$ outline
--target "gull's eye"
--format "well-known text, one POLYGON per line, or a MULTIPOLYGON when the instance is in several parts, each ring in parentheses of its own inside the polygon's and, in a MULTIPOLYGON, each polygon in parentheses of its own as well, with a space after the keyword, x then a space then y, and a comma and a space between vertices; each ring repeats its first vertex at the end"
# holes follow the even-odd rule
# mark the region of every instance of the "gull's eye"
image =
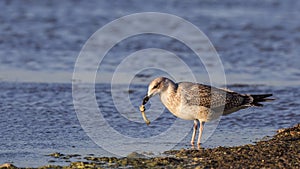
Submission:
POLYGON ((157 84, 153 86, 153 89, 158 88, 159 84, 158 82, 157 84))

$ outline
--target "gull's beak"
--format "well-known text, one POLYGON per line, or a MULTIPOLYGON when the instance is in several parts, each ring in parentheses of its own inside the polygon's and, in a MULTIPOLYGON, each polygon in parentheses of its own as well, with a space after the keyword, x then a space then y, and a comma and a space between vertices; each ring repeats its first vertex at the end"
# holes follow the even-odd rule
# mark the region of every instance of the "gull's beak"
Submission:
POLYGON ((143 99, 142 105, 145 105, 149 100, 151 96, 149 97, 147 94, 143 99))

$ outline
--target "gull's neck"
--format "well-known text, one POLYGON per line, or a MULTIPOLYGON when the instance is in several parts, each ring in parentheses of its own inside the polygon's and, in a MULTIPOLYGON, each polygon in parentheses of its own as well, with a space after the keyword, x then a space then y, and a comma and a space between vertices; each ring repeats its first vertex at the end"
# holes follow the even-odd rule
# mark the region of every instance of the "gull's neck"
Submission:
POLYGON ((167 85, 168 85, 167 88, 160 93, 160 98, 162 102, 169 111, 175 115, 176 115, 176 112, 178 112, 177 108, 180 102, 180 97, 177 97, 177 89, 178 85, 173 82, 174 81, 168 80, 167 85))

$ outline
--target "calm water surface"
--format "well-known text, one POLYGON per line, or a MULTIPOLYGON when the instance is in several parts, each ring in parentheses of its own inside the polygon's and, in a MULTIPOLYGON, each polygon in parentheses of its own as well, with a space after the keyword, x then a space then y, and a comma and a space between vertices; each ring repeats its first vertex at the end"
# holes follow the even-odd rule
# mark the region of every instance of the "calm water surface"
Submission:
MULTIPOLYGON (((284 1, 252 1, 247 3, 229 0, 220 2, 198 1, 183 2, 174 0, 172 1, 153 1, 149 2, 127 1, 112 2, 108 1, 44 1, 40 2, 24 1, 1 1, 0 6, 4 7, 0 12, 0 114, 0 163, 9 162, 23 167, 47 165, 52 158, 45 155, 55 152, 83 155, 94 154, 98 156, 108 156, 112 155, 102 149, 89 138, 82 128, 77 118, 73 104, 71 79, 74 66, 77 57, 86 40, 98 29, 113 20, 125 15, 137 12, 153 11, 170 13, 180 16, 198 26, 210 39, 217 50, 224 66, 227 80, 227 87, 233 90, 244 93, 273 93, 277 100, 272 103, 267 103, 264 108, 253 108, 241 111, 222 118, 216 130, 204 143, 202 147, 232 146, 253 143, 265 137, 274 135, 277 129, 294 125, 300 121, 299 105, 300 89, 300 66, 300 30, 299 13, 300 4, 297 0, 284 1)), ((154 69, 144 70, 138 73, 129 88, 120 81, 118 88, 119 92, 128 95, 131 103, 136 109, 130 110, 120 115, 114 104, 108 83, 111 75, 126 56, 136 51, 147 48, 159 48, 171 51, 180 57, 199 76, 197 80, 207 84, 209 81, 205 68, 192 51, 181 43, 171 38, 154 35, 142 35, 127 38, 111 49, 101 64, 97 75, 96 94, 97 102, 104 111, 104 116, 117 131, 131 137, 147 138, 166 130, 176 118, 166 111, 161 114, 149 114, 148 118, 154 118, 151 128, 147 128, 142 121, 138 110, 138 106, 146 92, 149 81, 159 75, 166 75, 167 72, 162 72, 154 69), (124 120, 124 116, 130 119, 141 123, 124 120)), ((189 148, 190 133, 179 143, 149 142, 149 144, 174 144, 176 149, 189 148)), ((174 62, 162 59, 153 61, 162 66, 174 62)), ((131 67, 142 63, 144 59, 138 59, 133 63, 124 66, 131 67)), ((158 98, 154 98, 151 107, 160 106, 158 98)), ((120 104, 126 109, 129 105, 119 97, 120 104)), ((65 164, 63 160, 56 160, 55 164, 65 164)), ((84 71, 90 71, 88 65, 84 71)), ((93 64, 86 60, 87 65, 93 64)), ((157 155, 162 152, 152 152, 157 155)))

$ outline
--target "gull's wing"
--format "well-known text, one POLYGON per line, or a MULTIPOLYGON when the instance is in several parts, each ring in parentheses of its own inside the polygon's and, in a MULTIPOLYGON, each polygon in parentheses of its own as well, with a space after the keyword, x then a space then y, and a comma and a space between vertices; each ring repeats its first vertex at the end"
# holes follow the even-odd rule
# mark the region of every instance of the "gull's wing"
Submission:
POLYGON ((217 88, 206 85, 194 83, 187 82, 183 82, 178 84, 177 92, 180 92, 182 96, 181 98, 185 104, 190 105, 203 106, 212 109, 223 109, 224 107, 224 111, 228 111, 232 109, 239 108, 245 106, 250 106, 249 103, 251 102, 249 96, 240 94, 232 91, 217 88))

